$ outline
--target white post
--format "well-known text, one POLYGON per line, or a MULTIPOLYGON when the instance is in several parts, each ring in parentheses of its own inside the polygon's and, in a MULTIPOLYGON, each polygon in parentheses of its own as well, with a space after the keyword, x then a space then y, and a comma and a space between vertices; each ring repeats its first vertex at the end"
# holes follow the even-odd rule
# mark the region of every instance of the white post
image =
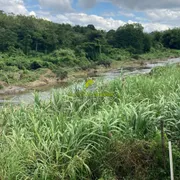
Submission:
POLYGON ((169 141, 169 153, 170 165, 171 179, 172 180, 174 180, 173 165, 173 163, 172 150, 171 141, 169 141))

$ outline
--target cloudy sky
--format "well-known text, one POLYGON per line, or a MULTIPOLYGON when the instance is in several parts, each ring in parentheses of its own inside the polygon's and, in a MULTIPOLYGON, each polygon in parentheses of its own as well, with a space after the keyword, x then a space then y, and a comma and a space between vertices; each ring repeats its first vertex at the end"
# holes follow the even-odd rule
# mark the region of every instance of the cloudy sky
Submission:
POLYGON ((32 15, 52 21, 60 23, 69 23, 73 25, 77 24, 82 25, 95 24, 96 28, 108 30, 112 29, 116 29, 120 26, 126 23, 132 23, 137 22, 142 24, 146 32, 150 32, 155 30, 159 30, 159 31, 174 27, 180 26, 180 0, 0 0, 0 9, 6 12, 11 13, 17 14, 32 15))

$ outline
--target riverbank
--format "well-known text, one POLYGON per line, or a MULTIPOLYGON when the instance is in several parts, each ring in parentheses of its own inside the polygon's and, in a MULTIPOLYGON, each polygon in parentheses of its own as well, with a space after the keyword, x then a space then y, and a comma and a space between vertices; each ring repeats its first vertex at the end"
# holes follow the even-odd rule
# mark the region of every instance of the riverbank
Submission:
MULTIPOLYGON (((49 68, 45 68, 41 67, 37 60, 35 58, 31 59, 31 58, 26 61, 30 62, 34 62, 33 64, 38 69, 33 70, 19 69, 19 64, 17 68, 17 66, 1 66, 3 67, 0 71, 0 96, 6 96, 10 95, 23 93, 27 92, 31 90, 36 90, 47 89, 55 86, 59 86, 70 83, 77 80, 85 79, 89 77, 97 76, 103 73, 117 70, 117 69, 129 67, 141 67, 146 66, 147 63, 152 63, 166 60, 172 58, 180 57, 180 51, 178 50, 163 49, 163 50, 150 51, 150 52, 145 54, 139 55, 123 56, 123 60, 113 60, 110 67, 102 65, 97 66, 92 64, 85 68, 85 70, 77 66, 71 67, 66 66, 57 70, 55 66, 49 68)), ((14 61, 16 61, 16 57, 15 59, 14 61)), ((25 60, 22 61, 25 62, 25 60)))
MULTIPOLYGON (((37 79, 33 81, 29 81, 25 82, 17 79, 13 84, 9 84, 6 82, 0 81, 0 85, 1 87, 0 92, 0 96, 6 97, 6 96, 24 93, 29 91, 32 90, 39 90, 39 91, 50 88, 55 86, 59 86, 70 83, 77 80, 85 79, 89 77, 94 77, 98 76, 103 73, 108 72, 114 71, 118 69, 124 69, 136 67, 137 68, 143 67, 147 65, 148 64, 155 63, 168 60, 169 58, 149 59, 148 61, 142 58, 138 60, 134 59, 121 61, 112 61, 111 67, 105 68, 107 67, 101 66, 96 66, 95 68, 91 68, 87 70, 80 70, 76 71, 72 68, 73 69, 68 69, 69 73, 68 77, 62 80, 61 80, 57 78, 55 73, 54 73, 49 69, 44 69, 35 70, 37 71, 32 73, 36 74, 32 76, 37 75, 37 79)), ((170 56, 171 59, 178 56, 170 56)))

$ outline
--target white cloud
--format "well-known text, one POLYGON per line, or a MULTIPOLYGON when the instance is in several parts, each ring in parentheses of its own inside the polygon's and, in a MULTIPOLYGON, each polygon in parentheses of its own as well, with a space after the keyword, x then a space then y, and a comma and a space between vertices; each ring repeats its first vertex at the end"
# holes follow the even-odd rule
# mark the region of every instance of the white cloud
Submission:
POLYGON ((71 0, 39 0, 40 6, 43 8, 51 9, 51 10, 55 11, 59 12, 57 11, 66 12, 73 11, 72 7, 71 6, 71 0))
POLYGON ((180 25, 179 21, 180 15, 180 8, 178 9, 160 9, 150 10, 146 12, 147 16, 151 21, 156 22, 162 22, 171 23, 171 24, 173 23, 177 25, 177 24, 180 25))
POLYGON ((82 13, 68 13, 63 16, 63 19, 62 16, 57 16, 57 21, 60 22, 66 18, 67 18, 67 22, 68 22, 75 25, 79 24, 80 25, 85 26, 89 24, 93 24, 96 28, 101 29, 109 30, 112 29, 116 29, 120 26, 121 26, 126 23, 120 20, 115 20, 112 18, 105 18, 100 16, 94 15, 89 15, 82 13))
MULTIPOLYGON (((40 4, 43 8, 47 7, 47 10, 42 9, 38 11, 33 11, 29 12, 25 6, 23 0, 0 0, 0 8, 6 12, 10 13, 12 12, 16 14, 32 15, 38 17, 39 17, 59 23, 68 23, 74 25, 79 25, 86 26, 93 23, 96 28, 105 30, 116 29, 120 26, 125 25, 123 24, 127 23, 121 20, 117 20, 112 18, 116 14, 111 13, 106 17, 104 17, 96 15, 89 15, 84 13, 72 12, 67 11, 72 11, 71 2, 73 0, 39 0, 40 4), (57 10, 57 13, 52 13, 49 8, 57 10)), ((129 11, 121 10, 122 11, 117 13, 131 18, 135 19, 143 25, 146 32, 150 32, 156 30, 160 30, 158 31, 165 30, 171 28, 180 24, 178 20, 180 16, 180 8, 174 9, 157 9, 144 11, 150 23, 147 23, 143 17, 137 17, 129 11)), ((108 1, 112 1, 119 4, 124 0, 105 0, 108 1)), ((128 23, 133 23, 136 21, 129 20, 128 23)), ((125 0, 129 2, 134 0, 125 0)), ((106 1, 104 0, 96 0, 99 1, 106 1)), ((137 0, 137 4, 140 2, 137 0)), ((92 0, 93 3, 96 2, 92 0)), ((174 2, 176 0, 171 0, 174 2)), ((147 3, 147 0, 144 1, 147 3)), ((91 6, 90 5, 85 7, 91 6)))
POLYGON ((31 16, 36 16, 36 13, 33 11, 32 11, 28 14, 31 16))
MULTIPOLYGON (((48 19, 54 22, 61 23, 67 23, 72 25, 76 25, 87 26, 88 24, 92 24, 98 29, 102 29, 107 31, 111 29, 115 29, 115 30, 119 27, 125 24, 126 22, 120 20, 116 20, 112 18, 105 18, 100 16, 94 15, 90 15, 83 13, 70 13, 60 14, 52 16, 49 12, 40 12, 36 14, 39 15, 37 16, 45 19, 48 19)), ((142 26, 143 24, 144 30, 145 32, 149 32, 157 30, 160 31, 172 28, 172 26, 168 26, 167 24, 155 23, 147 23, 141 22, 142 26)), ((136 21, 137 22, 131 20, 128 21, 129 24, 136 23, 138 22, 136 21)))
MULTIPOLYGON (((106 13, 102 14, 102 16, 107 17, 114 17, 118 15, 120 15, 128 17, 129 19, 133 19, 140 23, 144 26, 145 31, 150 32, 150 31, 159 30, 161 31, 170 28, 172 28, 179 25, 180 27, 179 17, 180 19, 180 0, 150 0, 152 1, 146 0, 79 0, 80 5, 81 3, 85 4, 83 6, 87 8, 88 7, 89 8, 95 6, 97 3, 102 2, 107 2, 112 3, 116 6, 120 8, 120 10, 115 16, 115 13, 106 13), (132 10, 136 10, 134 11, 138 13, 144 14, 144 16, 136 15, 132 13, 132 10)), ((130 21, 128 22, 132 22, 134 21, 130 21)))
POLYGON ((166 24, 156 23, 142 23, 143 27, 144 27, 144 31, 146 32, 159 31, 163 31, 174 27, 171 26, 166 24))
POLYGON ((37 16, 43 18, 47 18, 54 22, 59 23, 68 23, 72 25, 76 25, 87 26, 88 24, 92 24, 98 29, 110 30, 111 29, 116 29, 120 26, 124 25, 126 23, 123 21, 119 20, 115 20, 112 18, 105 18, 101 16, 94 15, 90 15, 83 13, 68 13, 53 15, 49 12, 47 12, 39 11, 38 13, 37 11, 37 16))
POLYGON ((23 0, 0 0, 0 9, 8 13, 21 14, 28 14, 28 11, 25 6, 23 0))

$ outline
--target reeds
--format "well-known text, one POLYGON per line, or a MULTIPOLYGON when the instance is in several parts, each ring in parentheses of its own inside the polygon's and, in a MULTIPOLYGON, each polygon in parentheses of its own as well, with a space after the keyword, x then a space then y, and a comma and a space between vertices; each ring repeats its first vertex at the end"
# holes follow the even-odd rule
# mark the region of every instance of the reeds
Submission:
MULTIPOLYGON (((105 178, 108 177, 105 172, 111 171, 113 175, 110 179, 127 178, 131 175, 135 180, 142 176, 146 179, 154 177, 162 169, 164 170, 160 173, 166 178, 169 176, 168 169, 163 169, 161 152, 161 144, 159 136, 160 132, 160 119, 163 119, 166 137, 170 139, 178 148, 179 144, 180 126, 179 120, 180 116, 180 74, 179 67, 172 66, 165 69, 161 74, 143 75, 132 77, 127 77, 124 81, 120 77, 107 85, 99 84, 95 96, 88 96, 88 92, 84 89, 75 92, 70 89, 58 91, 54 91, 49 102, 42 102, 36 93, 34 105, 15 107, 6 107, 2 109, 0 116, 0 179, 60 179, 64 180, 68 179, 76 180, 105 178), (109 97, 97 96, 105 91, 114 95, 109 97), (139 158, 143 156, 148 156, 142 162, 139 158), (134 158, 135 165, 132 162, 128 157, 134 158), (126 152, 128 149, 129 156, 123 151, 123 147, 126 152), (144 162, 149 160, 149 164, 144 162)), ((175 148, 176 172, 180 163, 177 159, 180 157, 180 152, 175 148)), ((175 173, 178 178, 180 173, 175 173)))

